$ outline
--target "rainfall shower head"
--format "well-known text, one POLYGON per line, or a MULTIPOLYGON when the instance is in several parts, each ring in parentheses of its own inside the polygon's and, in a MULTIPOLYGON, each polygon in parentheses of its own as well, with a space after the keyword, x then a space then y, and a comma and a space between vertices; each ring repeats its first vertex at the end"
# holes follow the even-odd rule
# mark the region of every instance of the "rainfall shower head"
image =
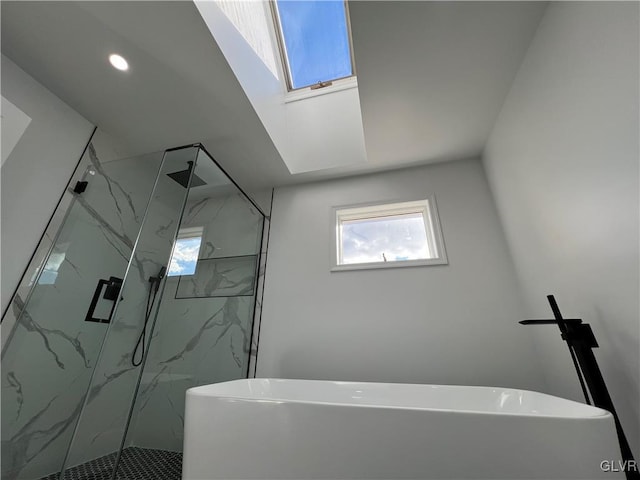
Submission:
MULTIPOLYGON (((193 161, 188 162, 189 165, 187 169, 167 174, 168 176, 179 184, 184 188, 187 188, 189 185, 189 178, 191 170, 193 167, 193 161)), ((204 181, 194 173, 191 180, 191 187, 196 187, 206 185, 204 181)))

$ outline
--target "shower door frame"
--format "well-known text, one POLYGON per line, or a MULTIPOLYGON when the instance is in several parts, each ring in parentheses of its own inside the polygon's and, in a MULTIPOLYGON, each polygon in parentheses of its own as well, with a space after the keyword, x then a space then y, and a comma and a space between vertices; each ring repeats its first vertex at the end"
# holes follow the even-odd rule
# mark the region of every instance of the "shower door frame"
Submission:
MULTIPOLYGON (((10 301, 3 312, 1 322, 3 327, 9 327, 11 331, 5 336, 2 346, 2 356, 10 345, 22 315, 26 312, 34 291, 64 227, 77 201, 77 195, 70 195, 67 203, 65 198, 73 189, 73 185, 80 181, 85 181, 91 161, 83 161, 94 139, 97 128, 94 129, 65 187, 13 294, 10 301), (21 290, 27 290, 22 307, 14 318, 8 317, 21 290), (52 234, 50 244, 45 247, 48 234, 52 234), (6 322, 7 317, 14 321, 6 322), (87 168, 82 168, 85 163, 87 168)), ((243 377, 247 378, 251 375, 252 359, 251 347, 255 339, 256 347, 260 321, 256 317, 256 310, 260 293, 258 289, 259 283, 259 274, 265 239, 266 223, 270 218, 221 166, 200 142, 164 150, 157 173, 141 219, 123 277, 123 287, 128 278, 149 208, 163 168, 167 154, 173 151, 194 147, 196 163, 200 149, 206 155, 237 190, 255 209, 262 216, 254 276, 254 296, 250 316, 251 325, 246 366, 243 370, 243 377)), ((86 408, 89 395, 112 325, 108 324, 100 342, 100 347, 86 388, 82 398, 82 407, 73 422, 73 428, 59 472, 61 479, 71 466, 67 465, 81 419, 86 408)), ((112 479, 117 475, 120 457, 125 444, 139 389, 149 349, 147 348, 138 372, 134 394, 131 399, 127 421, 112 474, 112 479)), ((149 347, 166 283, 159 295, 159 301, 154 309, 147 342, 149 347)), ((189 177, 189 186, 186 190, 177 226, 181 223, 189 193, 192 178, 196 166, 195 162, 189 177)), ((115 318, 120 302, 120 294, 114 302, 111 318, 115 318)), ((167 265, 171 257, 178 232, 177 227, 167 265)), ((253 364, 255 377, 255 358, 253 364)))
MULTIPOLYGON (((77 205, 85 190, 80 182, 87 181, 92 170, 99 172, 103 165, 98 158, 93 144, 97 127, 95 127, 65 187, 29 261, 0 321, 3 327, 11 329, 3 338, 1 353, 2 359, 8 353, 24 315, 29 315, 30 303, 37 288, 42 286, 40 280, 51 257, 59 243, 60 238, 76 208, 83 208, 77 205), (22 290, 27 291, 19 311, 16 311, 16 303, 22 290), (50 244, 46 243, 48 237, 50 244)), ((110 321, 115 315, 121 296, 117 294, 114 299, 108 320, 97 323, 107 323, 101 335, 96 337, 99 346, 86 388, 82 388, 78 400, 82 405, 77 416, 70 421, 71 434, 60 462, 60 474, 64 471, 63 467, 79 421, 86 404, 89 392, 111 325, 110 321)), ((153 165, 151 171, 156 177, 148 198, 142 202, 144 212, 140 222, 140 227, 134 230, 135 240, 132 245, 131 252, 122 271, 117 273, 125 279, 129 271, 136 249, 137 242, 143 225, 160 170, 156 173, 153 165)), ((161 151, 149 154, 113 159, 107 161, 122 161, 155 155, 160 155, 161 151)), ((65 426, 52 438, 55 440, 69 429, 65 426)), ((109 191, 113 180, 104 174, 109 191)), ((158 165, 161 170, 166 152, 162 152, 162 158, 158 165)), ((84 315, 78 321, 89 321, 89 315, 84 315)), ((102 294, 105 290, 96 290, 93 295, 102 294)), ((20 471, 28 466, 31 460, 21 466, 20 471)), ((117 210, 117 199, 113 211, 117 210)), ((77 244, 82 244, 83 237, 77 244)), ((92 304, 90 311, 96 306, 92 304)), ((122 234, 126 237, 124 230, 122 234)))
MULTIPOLYGON (((170 152, 187 148, 196 148, 198 152, 202 150, 205 154, 242 195, 259 213, 262 217, 262 224, 260 228, 260 232, 254 272, 254 295, 251 313, 251 333, 249 337, 249 347, 255 334, 256 322, 255 314, 258 297, 258 279, 264 239, 265 225, 268 218, 266 214, 220 165, 201 143, 196 143, 166 150, 165 154, 170 152)), ((151 342, 157 322, 158 316, 162 303, 166 286, 166 276, 158 295, 158 302, 153 308, 153 318, 149 330, 148 346, 142 359, 133 395, 129 407, 128 416, 110 479, 117 480, 123 449, 127 448, 126 444, 130 430, 131 423, 135 410, 142 379, 151 346, 151 342)), ((167 269, 172 258, 188 199, 193 177, 197 168, 199 156, 196 152, 194 163, 189 176, 188 185, 182 206, 170 254, 167 260, 167 269)), ((251 352, 250 347, 249 349, 246 367, 243 372, 243 378, 249 378, 251 363, 251 352)))
MULTIPOLYGON (((83 405, 75 422, 73 432, 69 441, 59 474, 59 480, 64 480, 66 471, 74 466, 68 467, 67 465, 74 443, 78 429, 89 400, 89 393, 94 383, 95 375, 98 368, 101 364, 104 348, 107 342, 112 325, 110 322, 102 340, 100 349, 84 395, 83 405)), ((125 287, 136 253, 138 245, 147 217, 165 162, 168 150, 164 150, 162 157, 146 207, 136 235, 136 239, 133 246, 122 281, 121 288, 118 294, 111 312, 110 319, 115 319, 118 312, 118 308, 122 299, 120 293, 125 287)), ((117 461, 113 468, 114 476, 117 469, 117 461)), ((121 449, 117 451, 120 456, 121 449)), ((139 367, 143 366, 144 362, 144 357, 143 362, 139 367)), ((148 340, 151 341, 151 333, 148 340)), ((143 368, 140 368, 141 373, 143 368)))

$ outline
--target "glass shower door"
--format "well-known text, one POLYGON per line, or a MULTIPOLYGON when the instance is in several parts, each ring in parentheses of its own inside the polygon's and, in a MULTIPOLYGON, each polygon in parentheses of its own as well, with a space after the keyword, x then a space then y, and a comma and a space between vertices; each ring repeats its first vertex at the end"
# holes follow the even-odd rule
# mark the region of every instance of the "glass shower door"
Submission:
POLYGON ((88 394, 67 453, 63 474, 60 478, 65 480, 79 478, 110 479, 129 420, 130 406, 136 394, 142 368, 141 362, 148 351, 155 314, 164 286, 164 279, 161 272, 166 270, 184 207, 193 166, 196 160, 197 147, 190 146, 166 151, 137 240, 121 293, 121 300, 114 315, 89 387, 88 394))
POLYGON ((133 478, 136 471, 143 470, 145 479, 179 480, 181 476, 181 462, 183 441, 185 392, 190 387, 248 377, 250 347, 256 296, 257 274, 264 215, 225 174, 202 148, 198 156, 193 177, 173 247, 173 254, 164 283, 148 351, 139 380, 139 385, 131 406, 130 418, 115 479, 133 478))
POLYGON ((87 166, 81 182, 65 194, 73 197, 64 222, 56 234, 47 258, 29 281, 31 287, 25 299, 16 294, 10 307, 15 313, 16 321, 10 332, 2 332, 10 336, 2 351, 2 480, 23 479, 37 479, 60 471, 77 420, 79 416, 119 292, 119 285, 124 277, 162 155, 156 154, 102 164, 91 143, 80 163, 87 166))

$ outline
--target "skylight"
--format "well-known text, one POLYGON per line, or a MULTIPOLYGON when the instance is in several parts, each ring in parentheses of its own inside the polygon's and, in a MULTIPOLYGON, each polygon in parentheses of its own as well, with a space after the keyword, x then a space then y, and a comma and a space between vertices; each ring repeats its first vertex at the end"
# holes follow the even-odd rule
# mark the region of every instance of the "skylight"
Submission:
POLYGON ((275 15, 279 25, 280 41, 283 53, 283 58, 288 76, 288 86, 290 90, 298 89, 316 85, 320 87, 335 80, 354 76, 346 1, 340 0, 275 0, 275 15))

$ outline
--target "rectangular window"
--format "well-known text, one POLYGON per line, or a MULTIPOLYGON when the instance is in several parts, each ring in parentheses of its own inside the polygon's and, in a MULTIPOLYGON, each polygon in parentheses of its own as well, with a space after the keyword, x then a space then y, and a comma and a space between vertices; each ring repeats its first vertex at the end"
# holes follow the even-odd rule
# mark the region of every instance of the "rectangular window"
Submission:
POLYGON ((333 81, 353 76, 354 72, 347 6, 345 0, 307 0, 303 1, 277 0, 272 3, 283 61, 288 78, 288 89, 293 90, 307 87, 318 88, 330 85, 333 81))
POLYGON ((168 276, 179 276, 194 275, 196 270, 203 232, 203 227, 180 228, 173 250, 168 273, 168 276))
POLYGON ((446 264, 447 259, 438 218, 434 197, 423 200, 406 202, 335 208, 335 250, 333 270, 342 270, 446 264))

